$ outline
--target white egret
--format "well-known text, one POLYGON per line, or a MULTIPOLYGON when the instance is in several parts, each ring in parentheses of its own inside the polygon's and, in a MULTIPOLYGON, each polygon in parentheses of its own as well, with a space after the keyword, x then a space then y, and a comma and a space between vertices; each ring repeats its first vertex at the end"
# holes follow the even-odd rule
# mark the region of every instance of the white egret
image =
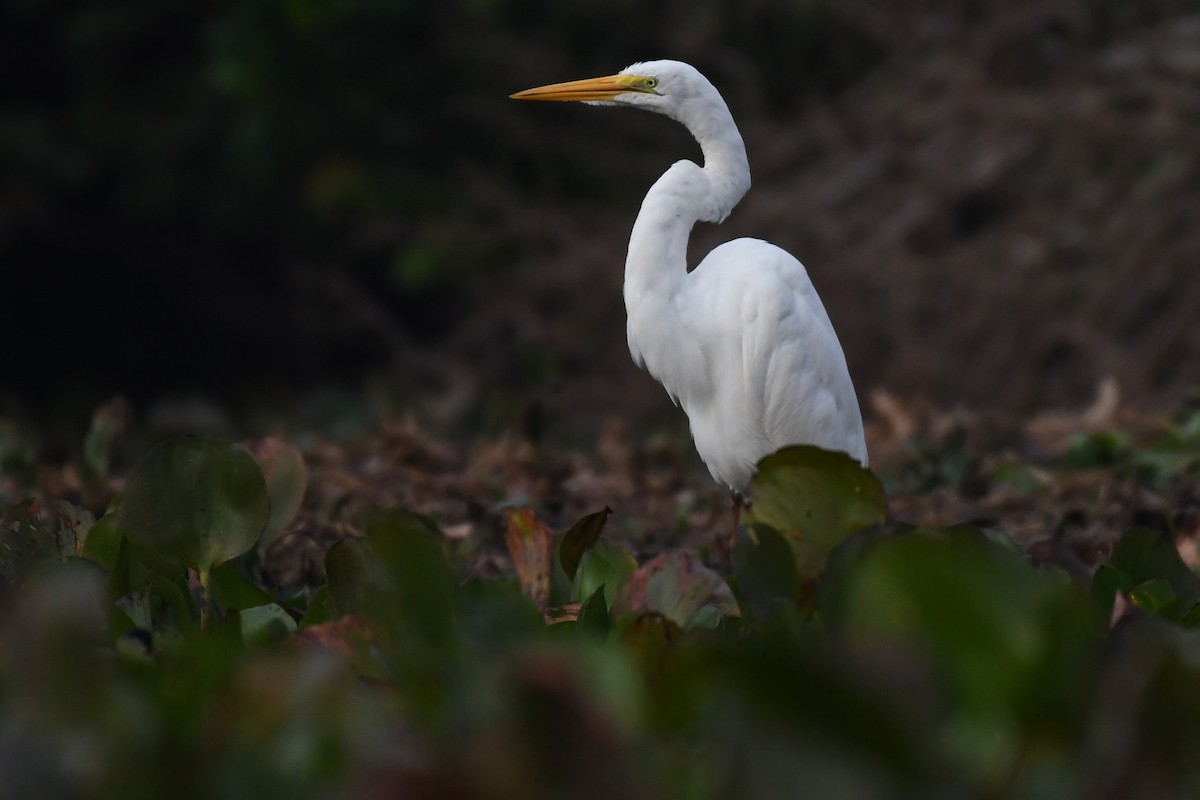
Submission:
POLYGON ((541 86, 511 95, 515 100, 580 101, 594 105, 631 106, 661 113, 683 124, 701 146, 703 167, 684 159, 673 164, 653 185, 644 199, 630 236, 624 280, 628 343, 634 361, 662 383, 673 400, 687 412, 696 449, 716 481, 728 485, 737 499, 746 490, 759 458, 789 444, 809 444, 845 452, 865 465, 867 457, 861 414, 844 355, 830 319, 802 264, 787 252, 760 239, 742 238, 720 245, 689 272, 686 260, 687 240, 696 221, 721 223, 751 186, 745 145, 725 101, 714 87, 696 68, 676 60, 635 63, 616 75, 541 86))

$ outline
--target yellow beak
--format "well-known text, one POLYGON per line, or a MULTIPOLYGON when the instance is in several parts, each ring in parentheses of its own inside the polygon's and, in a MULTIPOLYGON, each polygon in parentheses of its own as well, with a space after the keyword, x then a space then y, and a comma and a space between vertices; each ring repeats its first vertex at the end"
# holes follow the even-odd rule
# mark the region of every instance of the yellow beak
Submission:
POLYGON ((585 101, 608 100, 627 92, 646 91, 644 87, 645 79, 637 76, 617 74, 609 76, 572 81, 547 85, 521 91, 510 95, 510 99, 550 101, 585 101))

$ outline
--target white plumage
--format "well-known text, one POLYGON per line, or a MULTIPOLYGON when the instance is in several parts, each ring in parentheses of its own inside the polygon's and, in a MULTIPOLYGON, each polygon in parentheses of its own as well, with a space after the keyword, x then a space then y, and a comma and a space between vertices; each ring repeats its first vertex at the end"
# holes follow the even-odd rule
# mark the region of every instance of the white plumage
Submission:
POLYGON ((718 246, 690 273, 685 262, 688 237, 696 221, 720 223, 751 186, 744 143, 725 102, 709 81, 688 63, 666 60, 633 64, 616 75, 539 87, 512 95, 518 99, 581 101, 596 105, 628 105, 662 113, 685 125, 699 143, 704 157, 703 167, 685 159, 672 165, 647 192, 631 234, 624 281, 628 342, 634 361, 653 375, 688 415, 696 448, 715 479, 739 493, 746 489, 758 459, 788 444, 810 444, 847 453, 865 465, 867 458, 861 414, 843 352, 831 322, 802 264, 782 249, 759 239, 742 238, 718 246))

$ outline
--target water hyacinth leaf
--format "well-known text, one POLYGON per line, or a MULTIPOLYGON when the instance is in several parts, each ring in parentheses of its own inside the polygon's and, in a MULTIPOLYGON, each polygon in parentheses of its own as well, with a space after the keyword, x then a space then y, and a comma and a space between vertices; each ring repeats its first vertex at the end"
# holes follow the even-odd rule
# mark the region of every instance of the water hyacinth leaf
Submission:
POLYGON ((763 525, 753 525, 740 534, 732 555, 732 565, 737 595, 744 609, 763 620, 777 601, 796 602, 800 589, 800 582, 790 545, 778 531, 763 525))
POLYGON ((279 438, 265 438, 251 445, 251 452, 258 463, 265 479, 270 500, 270 512, 267 524, 260 539, 260 547, 267 547, 296 516, 302 504, 308 480, 307 469, 303 457, 297 448, 279 438))
POLYGON ((130 473, 119 513, 120 524, 130 541, 157 559, 184 564, 202 572, 242 554, 255 545, 269 518, 269 500, 265 480, 252 455, 242 446, 214 437, 188 436, 169 439, 152 448, 130 473))
POLYGON ((318 625, 331 621, 332 617, 330 606, 328 584, 323 584, 313 591, 306 610, 299 623, 300 627, 306 627, 318 625))
POLYGON ((327 551, 325 559, 326 585, 328 596, 328 604, 334 618, 347 616, 359 612, 363 605, 361 593, 366 580, 367 563, 366 546, 361 540, 345 539, 336 543, 327 551))
POLYGON ((532 508, 505 509, 504 516, 507 526, 505 542, 510 555, 522 590, 543 611, 548 605, 551 591, 554 545, 554 534, 538 518, 532 508))
POLYGON ((286 638, 297 629, 297 624, 284 608, 274 603, 252 607, 239 611, 241 636, 246 644, 259 644, 282 640, 286 638))
POLYGON ((701 564, 696 555, 688 551, 671 551, 657 556, 633 574, 617 594, 612 610, 616 617, 649 613, 661 615, 681 628, 686 626, 699 609, 705 606, 714 606, 722 615, 736 615, 737 605, 728 586, 719 574, 701 564))
POLYGON ((572 588, 571 599, 577 602, 590 598, 602 588, 607 607, 611 607, 620 589, 638 568, 637 561, 630 551, 624 547, 601 540, 583 554, 572 588))
POLYGON ((1111 561, 1112 565, 1126 574, 1135 586, 1156 579, 1163 579, 1171 584, 1174 594, 1182 598, 1200 598, 1200 579, 1183 561, 1173 540, 1164 534, 1148 528, 1139 527, 1129 530, 1118 542, 1111 561))
POLYGON ((577 630, 589 634, 602 636, 607 634, 611 628, 611 619, 603 585, 595 590, 581 605, 576 624, 577 630))
POLYGON ((457 598, 456 615, 465 638, 476 645, 499 647, 526 640, 543 632, 544 628, 541 612, 521 590, 516 582, 509 580, 472 580, 461 587, 457 598))
POLYGON ((648 612, 637 615, 621 632, 621 642, 633 650, 640 665, 643 675, 653 684, 661 682, 666 672, 669 651, 672 645, 682 634, 682 628, 669 618, 655 612, 648 612))
POLYGON ((418 659, 439 652, 453 641, 457 633, 454 608, 457 583, 443 550, 441 532, 428 517, 401 510, 389 510, 378 514, 369 521, 362 544, 364 561, 360 579, 361 613, 381 626, 401 655, 418 659))
POLYGON ((151 577, 149 587, 153 594, 165 602, 170 611, 173 618, 175 627, 180 633, 189 634, 195 630, 195 619, 198 614, 191 601, 188 593, 175 582, 162 575, 155 575, 151 577))
POLYGON ((1078 690, 1081 675, 1088 675, 1094 663, 1098 632, 1103 628, 1081 594, 1054 572, 1032 570, 1024 559, 962 530, 944 535, 920 534, 881 538, 862 554, 822 611, 835 634, 864 649, 921 653, 935 665, 953 699, 952 737, 959 756, 983 772, 1002 767, 1019 734, 1018 724, 1037 726, 1068 725, 1081 718, 1087 697, 1078 690))
POLYGON ((773 605, 764 621, 763 629, 764 639, 782 651, 790 650, 808 643, 813 634, 807 626, 807 621, 799 606, 793 603, 777 603, 773 605))
POLYGON ((266 605, 272 602, 271 596, 259 587, 239 570, 237 562, 231 560, 213 569, 211 573, 209 586, 212 598, 223 611, 243 610, 266 605))
POLYGON ((81 554, 111 572, 116 567, 121 543, 125 535, 119 524, 118 514, 111 510, 90 526, 82 545, 81 554))
POLYGON ((1179 624, 1186 628, 1195 628, 1200 627, 1200 604, 1196 604, 1186 611, 1179 619, 1179 624))
POLYGON ((695 612, 684 626, 688 630, 698 629, 713 630, 717 629, 723 618, 722 610, 713 605, 704 605, 695 612))
POLYGON ((1180 449, 1167 443, 1139 450, 1130 460, 1132 468, 1144 481, 1152 483, 1164 483, 1174 479, 1193 468, 1197 461, 1197 455, 1192 449, 1180 449))
POLYGON ((1111 466, 1119 463, 1129 455, 1129 436, 1121 431, 1098 431, 1098 432, 1074 434, 1068 443, 1068 450, 1064 457, 1064 463, 1067 467, 1077 469, 1088 469, 1111 466))
POLYGON ((1136 586, 1129 591, 1129 599, 1142 610, 1152 613, 1159 614, 1165 613, 1177 598, 1175 591, 1170 582, 1164 579, 1159 578, 1146 581, 1136 586))
POLYGON ((786 447, 762 459, 751 483, 753 504, 747 513, 747 522, 766 525, 780 532, 791 545, 800 580, 811 580, 819 575, 833 549, 852 534, 885 522, 887 517, 886 496, 878 479, 847 454, 805 445, 786 447))
POLYGON ((584 516, 564 534, 559 546, 559 557, 562 567, 568 578, 574 581, 579 564, 584 554, 594 546, 612 512, 611 508, 606 507, 601 511, 584 516))
POLYGON ((141 553, 136 552, 128 540, 122 536, 118 543, 118 551, 114 566, 110 569, 109 590, 109 597, 114 600, 127 596, 144 588, 149 580, 149 572, 146 567, 141 553))
MULTIPOLYGON (((359 573, 359 587, 356 594, 362 605, 357 617, 362 619, 375 646, 369 653, 383 675, 404 688, 404 706, 416 719, 428 722, 438 717, 453 699, 451 683, 445 678, 460 660, 461 631, 456 614, 457 582, 443 551, 443 535, 427 517, 401 510, 381 511, 368 522, 362 544, 363 568, 359 573)), ((370 671, 368 660, 358 667, 370 671)))

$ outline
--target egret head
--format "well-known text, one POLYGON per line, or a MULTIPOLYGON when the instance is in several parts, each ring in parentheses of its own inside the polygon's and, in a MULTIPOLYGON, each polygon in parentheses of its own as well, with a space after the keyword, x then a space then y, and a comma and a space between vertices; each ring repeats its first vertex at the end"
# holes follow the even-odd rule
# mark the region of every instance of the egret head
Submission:
POLYGON ((719 178, 721 201, 709 203, 700 218, 709 221, 721 221, 750 186, 750 179, 744 144, 728 108, 718 91, 699 71, 685 63, 669 59, 635 63, 615 75, 540 86, 511 95, 515 100, 576 101, 593 105, 638 107, 663 114, 686 126, 703 150, 705 167, 711 177, 719 178))
POLYGON ((685 63, 671 60, 635 63, 614 75, 547 85, 526 90, 511 95, 512 99, 554 101, 580 101, 591 105, 610 106, 621 105, 638 107, 659 112, 682 121, 686 115, 683 110, 700 98, 719 97, 709 81, 695 68, 685 63))

